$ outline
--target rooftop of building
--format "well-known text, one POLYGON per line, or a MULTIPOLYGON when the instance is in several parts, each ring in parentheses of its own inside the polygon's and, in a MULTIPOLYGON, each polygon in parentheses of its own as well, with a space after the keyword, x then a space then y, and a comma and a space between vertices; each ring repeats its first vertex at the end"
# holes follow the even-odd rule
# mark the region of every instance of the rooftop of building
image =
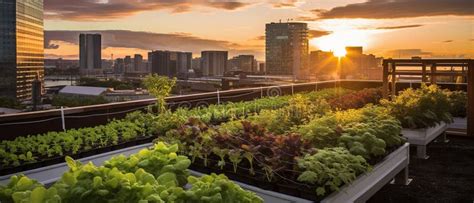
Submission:
POLYGON ((60 90, 59 93, 62 94, 72 94, 81 95, 98 96, 102 94, 108 90, 108 88, 98 87, 80 86, 66 86, 60 90))

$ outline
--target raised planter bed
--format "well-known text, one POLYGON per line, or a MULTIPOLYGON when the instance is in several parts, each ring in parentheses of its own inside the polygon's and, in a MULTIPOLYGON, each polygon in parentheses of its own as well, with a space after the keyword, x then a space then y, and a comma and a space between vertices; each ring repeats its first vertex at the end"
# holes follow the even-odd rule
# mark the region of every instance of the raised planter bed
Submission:
MULTIPOLYGON (((66 163, 57 164, 35 169, 9 174, 4 176, 0 176, 0 184, 4 185, 8 183, 11 176, 15 174, 23 174, 29 177, 29 178, 37 180, 44 185, 48 185, 53 183, 59 179, 63 173, 69 169, 66 163)), ((108 152, 87 157, 78 160, 84 163, 92 162, 96 165, 102 165, 104 161, 108 160, 112 157, 122 154, 127 156, 139 152, 141 149, 152 146, 152 143, 149 143, 140 145, 126 148, 108 152)))
POLYGON ((454 117, 453 119, 453 123, 452 123, 448 125, 448 129, 467 129, 467 117, 461 118, 463 117, 454 117))
POLYGON ((148 136, 146 137, 142 137, 132 140, 120 143, 116 145, 112 145, 104 147, 81 151, 76 154, 67 154, 67 153, 63 156, 57 156, 43 159, 33 163, 29 163, 23 164, 19 166, 0 169, 0 175, 6 175, 24 171, 27 171, 42 167, 63 163, 66 155, 70 156, 75 159, 85 158, 99 154, 101 154, 116 150, 122 149, 138 145, 152 142, 156 138, 153 136, 148 136))
MULTIPOLYGON (((373 170, 360 176, 354 181, 348 185, 343 186, 340 191, 332 193, 320 202, 364 202, 366 201, 379 190, 393 179, 395 179, 395 183, 400 184, 408 184, 409 145, 409 143, 407 143, 402 146, 388 155, 380 162, 373 167, 373 170)), ((265 202, 278 203, 282 203, 299 202, 304 203, 313 201, 303 198, 264 189, 254 186, 236 181, 234 181, 243 188, 254 192, 258 195, 263 198, 265 202)), ((196 171, 191 171, 191 175, 200 176, 204 174, 196 171)), ((294 189, 299 190, 299 186, 293 186, 294 189)), ((298 191, 301 193, 307 191, 298 191)))
POLYGON ((448 126, 447 124, 443 122, 443 123, 437 125, 437 126, 429 128, 415 129, 405 129, 407 128, 402 129, 402 133, 404 137, 406 137, 409 143, 416 146, 417 148, 417 158, 427 159, 430 157, 426 155, 426 146, 440 135, 443 134, 444 141, 447 141, 445 133, 448 126))

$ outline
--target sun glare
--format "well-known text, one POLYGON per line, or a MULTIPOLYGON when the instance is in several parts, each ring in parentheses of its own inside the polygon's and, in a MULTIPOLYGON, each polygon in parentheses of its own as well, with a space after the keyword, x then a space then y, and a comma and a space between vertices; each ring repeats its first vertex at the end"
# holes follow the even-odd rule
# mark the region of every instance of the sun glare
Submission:
POLYGON ((333 50, 333 55, 336 57, 344 57, 346 55, 346 51, 344 47, 339 47, 333 50))
POLYGON ((340 26, 339 29, 335 30, 330 34, 326 36, 311 39, 310 42, 311 45, 323 51, 329 51, 333 52, 334 56, 338 57, 342 57, 346 55, 345 47, 350 46, 362 46, 367 49, 368 40, 369 36, 368 38, 369 33, 367 31, 355 28, 346 27, 345 26, 343 30, 340 26))

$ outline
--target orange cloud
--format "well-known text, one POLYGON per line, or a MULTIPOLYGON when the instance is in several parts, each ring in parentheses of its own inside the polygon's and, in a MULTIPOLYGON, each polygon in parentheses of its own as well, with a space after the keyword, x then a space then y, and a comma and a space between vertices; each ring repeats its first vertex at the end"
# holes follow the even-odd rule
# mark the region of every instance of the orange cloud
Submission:
POLYGON ((124 30, 87 30, 83 31, 45 31, 45 49, 48 55, 57 58, 57 56, 65 55, 70 56, 78 54, 79 33, 100 33, 102 36, 103 55, 104 58, 108 58, 112 53, 117 56, 122 55, 132 55, 136 53, 145 53, 151 50, 164 50, 187 51, 192 52, 198 56, 202 50, 227 50, 231 56, 239 54, 255 54, 259 59, 263 57, 264 45, 240 44, 228 41, 207 39, 194 36, 187 33, 173 33, 169 34, 146 32, 140 32, 124 30))
POLYGON ((62 0, 49 0, 45 2, 45 17, 51 19, 57 19, 79 21, 96 21, 121 18, 133 15, 140 12, 158 10, 169 10, 174 13, 186 12, 197 6, 228 10, 235 10, 250 5, 251 3, 236 1, 219 0, 215 1, 199 0, 171 0, 167 1, 145 0, 108 0, 104 1, 82 0, 77 0, 65 2, 62 0))
POLYGON ((364 18, 377 19, 400 18, 432 16, 452 15, 463 16, 470 16, 474 15, 473 3, 472 0, 368 0, 367 2, 350 4, 343 6, 333 8, 327 11, 318 11, 319 18, 327 19, 338 18, 364 18))

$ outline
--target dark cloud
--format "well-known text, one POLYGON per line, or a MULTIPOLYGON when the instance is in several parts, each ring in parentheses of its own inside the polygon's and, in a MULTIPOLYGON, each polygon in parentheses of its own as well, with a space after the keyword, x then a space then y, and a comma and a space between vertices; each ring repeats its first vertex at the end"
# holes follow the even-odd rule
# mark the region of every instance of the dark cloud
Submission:
POLYGON ((53 46, 52 41, 61 41, 76 44, 78 44, 80 33, 100 33, 102 36, 102 47, 105 48, 111 47, 132 48, 147 50, 164 50, 187 51, 198 53, 203 50, 227 50, 231 53, 244 53, 262 55, 264 47, 260 46, 248 46, 221 40, 216 40, 200 38, 187 33, 173 33, 169 34, 146 32, 140 32, 124 30, 89 30, 85 31, 45 31, 45 48, 53 46))
POLYGON ((114 19, 126 17, 140 12, 158 10, 169 10, 175 13, 186 12, 195 6, 200 6, 219 9, 234 10, 248 5, 250 4, 238 1, 215 0, 217 1, 197 0, 168 0, 164 1, 160 0, 96 0, 69 0, 66 2, 63 0, 45 0, 45 17, 52 19, 72 20, 81 21, 95 21, 107 19, 114 19))
POLYGON ((309 38, 316 38, 331 34, 333 32, 328 31, 318 30, 309 30, 308 32, 309 38))
POLYGON ((450 43, 454 41, 452 40, 447 40, 443 41, 443 43, 450 43))
POLYGON ((263 34, 262 36, 258 36, 252 39, 254 40, 261 41, 265 40, 265 36, 263 34))
POLYGON ((399 29, 413 28, 425 26, 420 24, 415 24, 413 25, 407 25, 395 26, 391 26, 377 27, 376 29, 386 30, 399 29))
POLYGON ((326 11, 317 10, 317 12, 313 12, 320 19, 345 18, 363 18, 376 19, 399 18, 419 17, 428 16, 454 15, 459 16, 470 16, 474 15, 474 0, 368 0, 367 2, 361 3, 348 4, 347 6, 336 7, 326 11))
POLYGON ((44 41, 44 48, 47 49, 58 49, 59 47, 59 45, 55 44, 53 44, 49 42, 44 41))

